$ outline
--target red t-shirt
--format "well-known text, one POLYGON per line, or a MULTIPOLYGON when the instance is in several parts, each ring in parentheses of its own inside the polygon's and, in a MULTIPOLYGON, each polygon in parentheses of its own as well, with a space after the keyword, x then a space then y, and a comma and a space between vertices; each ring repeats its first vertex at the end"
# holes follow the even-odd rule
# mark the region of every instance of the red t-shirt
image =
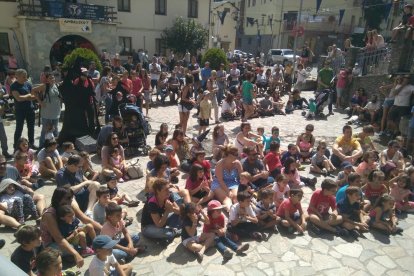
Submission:
POLYGON ((406 25, 413 26, 414 26, 414 16, 411 16, 408 20, 408 24, 406 25))
POLYGON ((211 216, 210 215, 208 216, 210 224, 204 224, 203 231, 205 233, 207 233, 213 230, 224 228, 225 224, 225 218, 223 214, 221 214, 218 218, 214 218, 211 216))
POLYGON ((210 179, 210 174, 211 166, 209 161, 207 160, 203 160, 202 163, 198 162, 199 161, 194 161, 193 164, 197 164, 203 167, 204 168, 204 172, 205 176, 209 181, 210 179))
POLYGON ((274 152, 270 152, 263 158, 265 159, 268 166, 270 172, 278 168, 282 167, 282 165, 280 159, 280 155, 278 154, 272 153, 274 152))
POLYGON ((132 87, 132 81, 129 79, 122 79, 121 82, 124 89, 127 90, 128 93, 131 93, 132 87))
POLYGON ((297 211, 303 209, 299 201, 296 205, 292 203, 290 198, 287 198, 282 202, 277 210, 277 216, 282 217, 280 218, 285 218, 285 210, 288 210, 290 216, 293 216, 297 211))
MULTIPOLYGON (((330 208, 335 211, 336 202, 335 198, 332 194, 332 196, 328 196, 324 195, 322 190, 316 190, 312 195, 310 201, 310 205, 314 206, 318 211, 321 215, 330 213, 329 212, 329 208, 330 208)), ((308 213, 311 214, 313 213, 311 209, 309 208, 307 209, 308 213)))
POLYGON ((142 94, 138 91, 140 91, 142 87, 142 80, 138 77, 137 77, 133 80, 132 81, 132 87, 131 94, 132 94, 138 97, 139 96, 142 94))
POLYGON ((190 177, 188 177, 186 181, 185 189, 189 190, 190 191, 195 189, 200 186, 203 180, 202 178, 202 180, 192 181, 190 177))
POLYGON ((368 184, 365 190, 365 194, 366 198, 377 197, 378 197, 384 194, 385 193, 387 193, 386 188, 382 185, 377 189, 375 189, 368 184))

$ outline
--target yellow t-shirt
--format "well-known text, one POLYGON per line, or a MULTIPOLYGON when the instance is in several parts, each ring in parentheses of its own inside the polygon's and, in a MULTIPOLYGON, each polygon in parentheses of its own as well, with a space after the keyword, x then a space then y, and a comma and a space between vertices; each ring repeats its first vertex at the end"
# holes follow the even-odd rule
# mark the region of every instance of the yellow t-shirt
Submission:
POLYGON ((210 119, 211 113, 211 111, 212 105, 210 101, 206 99, 203 99, 200 103, 200 109, 199 118, 204 120, 209 119, 210 119))
POLYGON ((361 146, 357 139, 353 138, 349 139, 351 140, 346 140, 343 135, 339 137, 338 137, 335 142, 337 143, 338 147, 341 147, 344 153, 350 153, 355 150, 360 150, 361 148, 361 146))

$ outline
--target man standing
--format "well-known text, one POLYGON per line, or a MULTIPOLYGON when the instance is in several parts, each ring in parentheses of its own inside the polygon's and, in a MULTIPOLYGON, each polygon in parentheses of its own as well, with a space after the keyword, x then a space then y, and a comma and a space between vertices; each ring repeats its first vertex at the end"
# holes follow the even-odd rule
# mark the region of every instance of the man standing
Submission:
MULTIPOLYGON (((151 81, 151 86, 152 90, 156 89, 157 87, 157 83, 161 73, 161 67, 157 62, 157 58, 155 57, 152 58, 152 62, 153 63, 149 64, 149 69, 151 81)), ((158 96, 158 92, 157 94, 157 99, 155 100, 159 101, 158 96)))
POLYGON ((336 167, 340 167, 343 161, 347 161, 351 163, 351 164, 355 164, 358 158, 362 156, 363 152, 360 144, 357 139, 352 137, 352 127, 346 124, 343 128, 343 135, 342 135, 336 139, 332 149, 333 153, 331 157, 332 164, 336 167))
POLYGON ((135 66, 133 62, 133 56, 128 56, 127 62, 123 65, 124 67, 128 72, 130 75, 130 71, 136 68, 135 67, 135 66))
MULTIPOLYGON (((326 89, 330 89, 331 85, 331 81, 332 81, 335 75, 333 70, 330 66, 330 61, 326 60, 324 64, 324 66, 318 73, 318 91, 321 91, 326 89)), ((329 115, 333 115, 332 107, 334 100, 332 90, 329 94, 328 107, 329 111, 329 115)))
POLYGON ((206 84, 207 86, 207 81, 211 76, 211 71, 210 64, 207 60, 207 62, 205 62, 205 67, 201 69, 201 77, 202 79, 201 84, 203 91, 207 89, 206 84))
POLYGON ((237 67, 237 62, 235 62, 232 64, 232 68, 230 70, 230 78, 231 76, 230 86, 237 85, 239 84, 240 71, 237 67))
POLYGON ((91 78, 95 86, 99 83, 100 75, 99 71, 97 70, 96 69, 96 65, 94 61, 91 61, 89 65, 88 76, 89 77, 91 78))

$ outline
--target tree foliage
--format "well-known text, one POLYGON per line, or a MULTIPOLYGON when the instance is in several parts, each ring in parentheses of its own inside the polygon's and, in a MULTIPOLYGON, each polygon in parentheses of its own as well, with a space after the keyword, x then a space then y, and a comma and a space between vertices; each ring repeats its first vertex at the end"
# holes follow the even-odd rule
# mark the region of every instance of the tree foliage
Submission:
POLYGON ((102 66, 99 58, 98 57, 92 50, 84 48, 75 48, 69 55, 65 56, 63 66, 63 68, 70 68, 74 67, 79 60, 80 60, 82 66, 87 68, 90 62, 94 61, 96 65, 96 69, 99 71, 102 71, 102 66))
POLYGON ((220 68, 220 64, 222 64, 223 63, 226 67, 228 62, 227 60, 225 52, 221 49, 217 48, 210 48, 210 49, 206 51, 202 58, 202 64, 205 64, 206 61, 210 62, 210 67, 215 70, 219 70, 220 68))
POLYGON ((385 17, 385 12, 386 6, 383 0, 365 0, 365 4, 363 5, 364 13, 364 18, 366 23, 366 27, 369 29, 375 29, 380 30, 380 26, 385 17))
POLYGON ((172 27, 164 29, 162 35, 162 39, 164 46, 172 50, 176 53, 185 54, 186 50, 189 50, 190 53, 194 54, 200 49, 206 46, 208 39, 208 30, 201 24, 191 19, 186 20, 179 16, 175 21, 172 27))

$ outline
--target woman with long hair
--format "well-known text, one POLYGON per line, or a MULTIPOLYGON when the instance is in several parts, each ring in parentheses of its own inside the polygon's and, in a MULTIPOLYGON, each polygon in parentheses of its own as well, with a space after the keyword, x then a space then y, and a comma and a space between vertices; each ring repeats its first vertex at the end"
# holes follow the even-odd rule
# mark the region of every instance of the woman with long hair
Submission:
POLYGON ((193 83, 194 79, 192 75, 191 74, 187 74, 185 78, 185 85, 183 88, 181 92, 181 100, 178 106, 180 122, 180 124, 182 128, 183 134, 186 135, 187 126, 190 114, 190 111, 195 105, 196 104, 194 100, 191 96, 193 92, 193 83))

